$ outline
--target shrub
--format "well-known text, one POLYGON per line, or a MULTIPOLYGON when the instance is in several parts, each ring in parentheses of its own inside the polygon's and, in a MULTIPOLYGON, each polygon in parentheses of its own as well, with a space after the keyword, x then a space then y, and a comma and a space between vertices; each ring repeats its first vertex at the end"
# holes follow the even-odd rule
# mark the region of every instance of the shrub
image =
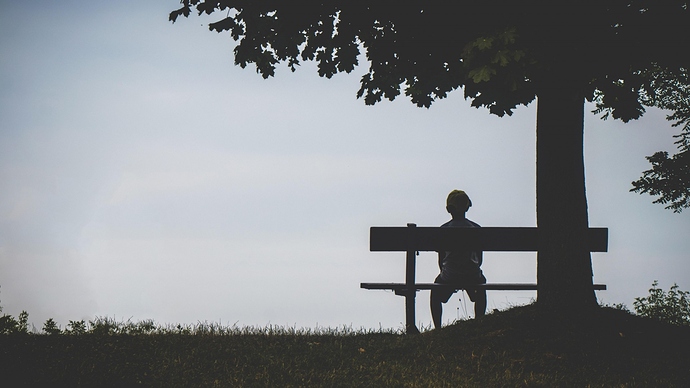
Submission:
POLYGON ((24 334, 28 334, 28 314, 26 311, 22 311, 17 318, 7 314, 0 316, 0 334, 17 334, 19 333, 24 334))
POLYGON ((50 335, 61 334, 61 331, 57 324, 53 319, 54 318, 49 318, 44 324, 42 331, 50 335))
POLYGON ((16 319, 10 315, 7 314, 0 316, 0 334, 12 334, 18 332, 18 323, 16 319))
POLYGON ((75 335, 79 335, 86 334, 87 332, 87 326, 85 320, 75 321, 70 320, 65 329, 64 333, 66 334, 75 335))
POLYGON ((658 281, 655 280, 649 290, 649 296, 636 298, 633 304, 635 311, 638 315, 653 318, 658 320, 676 325, 685 326, 690 326, 690 292, 679 290, 678 284, 674 284, 667 293, 658 286, 658 281))

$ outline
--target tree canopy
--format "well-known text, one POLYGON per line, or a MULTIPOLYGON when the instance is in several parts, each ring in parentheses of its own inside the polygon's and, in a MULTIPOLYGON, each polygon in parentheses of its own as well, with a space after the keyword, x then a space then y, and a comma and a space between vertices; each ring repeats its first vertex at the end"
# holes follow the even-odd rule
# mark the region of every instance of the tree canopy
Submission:
POLYGON ((687 179, 690 122, 688 86, 688 51, 690 39, 690 14, 687 1, 621 0, 570 2, 536 0, 512 1, 507 0, 398 2, 382 1, 354 2, 331 0, 303 2, 231 0, 181 0, 182 7, 170 13, 171 22, 195 12, 209 14, 224 12, 226 16, 209 25, 210 29, 219 32, 228 31, 238 43, 234 50, 236 64, 243 68, 252 63, 263 77, 274 76, 276 65, 284 61, 293 71, 303 61, 317 61, 319 75, 329 78, 339 72, 352 72, 364 53, 370 67, 362 77, 357 97, 363 97, 366 104, 373 104, 385 98, 391 100, 403 93, 418 106, 427 107, 453 90, 461 88, 473 107, 487 107, 491 113, 502 116, 534 100, 540 89, 562 82, 575 82, 586 99, 596 103, 598 113, 625 121, 639 118, 647 107, 654 106, 674 111, 668 118, 683 126, 678 145, 680 153, 669 159, 666 154, 658 153, 648 159, 655 167, 634 183, 634 190, 662 196, 657 202, 668 203, 676 212, 690 205, 690 184, 687 179))

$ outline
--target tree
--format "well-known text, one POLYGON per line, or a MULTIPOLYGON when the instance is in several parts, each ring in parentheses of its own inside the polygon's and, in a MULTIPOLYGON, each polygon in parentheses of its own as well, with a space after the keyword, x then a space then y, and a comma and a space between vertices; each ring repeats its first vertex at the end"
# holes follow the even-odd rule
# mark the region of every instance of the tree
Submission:
POLYGON ((446 97, 450 91, 462 88, 473 107, 485 107, 498 116, 511 115, 514 108, 537 100, 537 223, 542 233, 543 245, 538 254, 538 304, 552 308, 576 309, 597 306, 592 284, 591 258, 585 243, 588 222, 583 156, 584 100, 596 102, 598 112, 625 121, 641 117, 646 106, 658 104, 652 75, 681 78, 688 73, 687 52, 690 35, 689 13, 686 1, 619 0, 571 2, 536 0, 443 1, 407 2, 328 0, 290 3, 276 0, 181 0, 182 7, 169 15, 173 23, 180 15, 189 16, 194 6, 199 14, 222 11, 226 17, 208 26, 216 32, 228 31, 238 43, 234 50, 236 64, 244 68, 252 62, 264 78, 274 75, 275 66, 284 61, 293 71, 301 61, 317 61, 319 75, 331 78, 336 73, 353 71, 363 50, 369 65, 357 94, 368 104, 398 97, 402 91, 419 107, 429 107, 434 100, 446 97))

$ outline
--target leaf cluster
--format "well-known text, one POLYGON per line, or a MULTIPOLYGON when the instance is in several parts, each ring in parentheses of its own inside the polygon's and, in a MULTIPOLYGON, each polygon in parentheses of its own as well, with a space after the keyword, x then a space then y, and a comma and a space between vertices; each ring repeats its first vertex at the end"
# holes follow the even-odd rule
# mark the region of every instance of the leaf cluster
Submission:
POLYGON ((690 207, 690 152, 686 150, 670 157, 668 152, 662 151, 657 152, 651 156, 646 157, 648 161, 652 164, 652 168, 643 172, 643 176, 632 183, 633 187, 631 191, 642 193, 646 193, 659 197, 652 202, 666 205, 665 208, 670 209, 679 214, 685 208, 690 207))
POLYGON ((657 67, 641 75, 649 80, 647 88, 641 92, 641 99, 645 105, 673 111, 666 119, 673 122, 674 127, 682 126, 681 133, 675 136, 679 152, 670 157, 668 152, 660 151, 646 158, 652 164, 652 168, 643 172, 643 176, 638 180, 632 182, 633 187, 631 191, 658 196, 654 203, 667 204, 666 208, 679 213, 685 208, 690 207, 690 78, 687 67, 676 72, 657 67))
POLYGON ((658 283, 655 279, 653 283, 648 296, 644 297, 635 298, 633 305, 636 313, 641 316, 652 318, 668 323, 681 326, 690 326, 690 292, 679 290, 679 286, 675 284, 666 292, 658 287, 658 283))

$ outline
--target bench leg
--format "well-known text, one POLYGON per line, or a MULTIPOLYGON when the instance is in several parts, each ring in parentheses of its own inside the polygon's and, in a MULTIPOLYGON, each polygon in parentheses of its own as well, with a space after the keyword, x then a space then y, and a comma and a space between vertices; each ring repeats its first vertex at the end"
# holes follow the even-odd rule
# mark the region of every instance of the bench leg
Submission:
POLYGON ((406 324, 406 334, 417 334, 419 331, 415 323, 415 305, 416 289, 414 285, 415 283, 416 261, 416 251, 406 251, 406 283, 408 287, 406 291, 405 298, 406 324))
POLYGON ((406 321, 406 334, 415 334, 420 333, 415 323, 415 297, 416 292, 413 288, 413 290, 408 290, 405 297, 406 321))

